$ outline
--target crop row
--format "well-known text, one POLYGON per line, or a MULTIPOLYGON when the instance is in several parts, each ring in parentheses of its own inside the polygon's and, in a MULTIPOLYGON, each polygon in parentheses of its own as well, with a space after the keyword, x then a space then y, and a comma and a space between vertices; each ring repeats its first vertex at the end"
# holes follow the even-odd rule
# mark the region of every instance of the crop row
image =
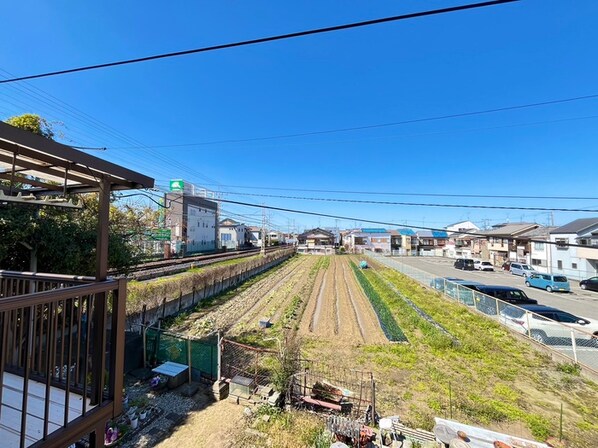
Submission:
POLYGON ((385 336, 392 342, 408 342, 407 338, 397 323, 389 308, 387 306, 378 293, 360 269, 356 265, 353 261, 350 262, 351 266, 357 279, 361 286, 365 294, 368 298, 377 316, 385 336))

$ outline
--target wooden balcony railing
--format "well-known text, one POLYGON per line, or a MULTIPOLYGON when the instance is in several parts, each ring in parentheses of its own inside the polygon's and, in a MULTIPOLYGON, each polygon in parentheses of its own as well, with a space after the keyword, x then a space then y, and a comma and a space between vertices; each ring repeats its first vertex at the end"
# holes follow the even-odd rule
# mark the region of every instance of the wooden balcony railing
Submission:
POLYGON ((122 412, 126 279, 95 282, 92 278, 0 271, 0 401, 0 433, 10 417, 20 416, 20 428, 11 427, 19 436, 19 446, 63 448, 88 435, 92 447, 103 446, 104 423, 122 412))

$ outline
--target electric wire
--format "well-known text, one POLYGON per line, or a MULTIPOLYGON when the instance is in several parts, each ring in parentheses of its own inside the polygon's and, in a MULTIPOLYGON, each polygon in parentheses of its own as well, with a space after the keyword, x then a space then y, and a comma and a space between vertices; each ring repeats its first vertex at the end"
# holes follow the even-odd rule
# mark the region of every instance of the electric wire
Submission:
MULTIPOLYGON (((303 210, 292 209, 267 205, 254 204, 238 201, 223 199, 219 199, 219 201, 232 204, 243 205, 250 207, 261 208, 305 215, 324 217, 348 221, 361 222, 388 226, 405 227, 402 225, 397 223, 352 217, 342 216, 303 210)), ((409 227, 417 229, 435 231, 446 232, 446 229, 422 226, 409 225, 409 227)), ((465 235, 471 235, 479 237, 492 237, 492 235, 486 235, 482 232, 477 233, 475 232, 461 231, 458 233, 465 235)), ((598 250, 598 246, 591 246, 569 243, 565 246, 574 247, 580 247, 598 250)), ((530 242, 535 242, 561 246, 561 243, 554 242, 543 240, 530 239, 530 242)))
POLYGON ((249 186, 225 184, 226 187, 233 188, 241 188, 257 190, 292 191, 302 192, 325 193, 350 194, 373 195, 413 196, 430 197, 490 198, 503 199, 537 199, 560 200, 598 200, 598 197, 584 196, 543 196, 521 195, 499 195, 477 194, 460 194, 438 193, 424 193, 402 192, 369 191, 341 190, 319 189, 297 188, 257 186, 249 186))
MULTIPOLYGON (((174 148, 198 146, 204 146, 253 142, 319 135, 330 134, 399 126, 403 125, 458 118, 502 112, 564 103, 598 98, 598 94, 592 94, 583 96, 564 98, 553 100, 488 109, 459 113, 412 119, 400 121, 359 126, 307 132, 260 137, 239 139, 231 139, 205 142, 148 146, 145 148, 174 148)), ((551 120, 522 124, 520 126, 524 126, 598 118, 595 114, 591 116, 579 117, 551 120)), ((518 126, 519 125, 507 125, 487 128, 479 128, 482 130, 498 129, 518 126)), ((116 147, 111 149, 139 149, 139 147, 130 146, 128 147, 116 147)), ((464 132, 451 130, 445 133, 464 132)), ((414 134, 415 135, 430 135, 430 133, 414 134)), ((437 134, 442 134, 446 132, 440 132, 437 134)))
POLYGON ((144 62, 161 59, 231 48, 289 39, 350 29, 415 18, 442 14, 516 2, 520 0, 493 0, 484 2, 418 12, 352 23, 285 34, 259 38, 186 50, 106 63, 61 70, 0 80, 0 84, 47 77, 85 71, 144 62))
MULTIPOLYGON (((350 203, 387 205, 413 206, 424 207, 457 208, 486 209, 511 210, 542 211, 575 212, 581 212, 598 213, 597 209, 582 209, 534 207, 508 206, 475 205, 457 204, 420 203, 404 202, 367 200, 350 199, 328 198, 303 197, 299 196, 277 195, 252 193, 228 192, 225 194, 274 198, 311 201, 350 203)), ((224 192, 215 192, 218 193, 226 193, 224 192)))

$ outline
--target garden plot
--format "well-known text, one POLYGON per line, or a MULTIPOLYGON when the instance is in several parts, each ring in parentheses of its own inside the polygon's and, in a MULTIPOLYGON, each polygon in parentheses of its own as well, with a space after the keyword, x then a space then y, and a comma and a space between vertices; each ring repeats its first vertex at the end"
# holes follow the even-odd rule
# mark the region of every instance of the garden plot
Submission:
POLYGON ((358 284, 357 284, 348 264, 348 258, 340 256, 332 256, 330 260, 330 266, 318 278, 313 289, 300 324, 300 334, 308 336, 316 336, 347 344, 380 343, 387 342, 373 310, 358 284))
POLYGON ((214 305, 191 314, 184 322, 171 328, 172 331, 185 332, 194 335, 205 335, 218 329, 226 331, 242 321, 246 322, 249 315, 258 315, 263 306, 262 301, 280 289, 287 285, 287 281, 301 275, 305 270, 309 270, 316 261, 309 257, 294 257, 290 261, 236 295, 223 302, 219 301, 214 305))

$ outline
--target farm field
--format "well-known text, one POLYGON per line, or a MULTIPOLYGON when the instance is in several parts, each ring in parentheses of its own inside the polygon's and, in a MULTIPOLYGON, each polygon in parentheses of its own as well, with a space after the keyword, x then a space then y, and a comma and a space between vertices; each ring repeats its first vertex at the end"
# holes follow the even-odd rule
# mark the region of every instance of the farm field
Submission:
POLYGON ((536 440, 558 437, 560 412, 563 406, 563 432, 571 447, 593 447, 598 439, 598 385, 580 375, 574 365, 555 362, 493 321, 470 311, 392 270, 370 261, 370 268, 363 270, 354 269, 361 259, 355 256, 297 256, 252 283, 177 322, 175 331, 204 334, 216 328, 225 329, 227 337, 262 346, 275 347, 274 337, 289 336, 301 341, 303 356, 343 369, 371 371, 376 379, 378 412, 382 415, 400 415, 403 422, 413 427, 432 429, 434 416, 449 418, 536 440), (389 342, 379 322, 380 307, 391 315, 399 332, 404 333, 406 342, 389 342), (258 329, 258 320, 268 317, 273 325, 267 329, 258 329), (378 302, 375 313, 371 300, 374 295, 378 302))

